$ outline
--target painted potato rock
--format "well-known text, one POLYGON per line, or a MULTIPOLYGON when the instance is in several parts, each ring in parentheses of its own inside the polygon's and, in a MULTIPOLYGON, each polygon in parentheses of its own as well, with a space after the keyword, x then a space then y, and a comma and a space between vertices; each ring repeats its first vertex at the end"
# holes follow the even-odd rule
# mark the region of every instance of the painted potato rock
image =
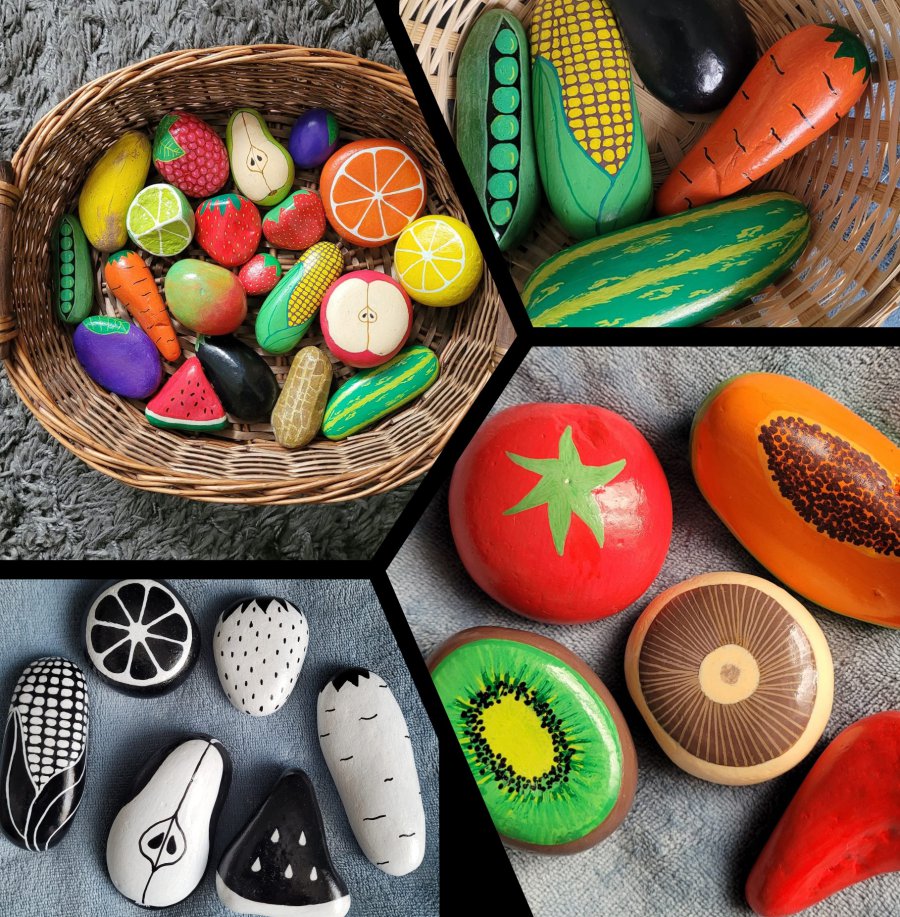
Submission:
POLYGON ((94 300, 94 274, 87 240, 76 215, 63 215, 50 237, 51 280, 56 313, 62 321, 71 324, 78 324, 90 314, 94 300))
POLYGON ((425 392, 437 379, 440 369, 438 357, 425 345, 413 345, 400 351, 395 357, 380 366, 359 372, 340 387, 327 404, 322 427, 325 437, 334 440, 341 440, 379 421, 425 392))
POLYGON ((271 134, 265 121, 258 111, 248 108, 240 108, 232 114, 227 125, 226 139, 233 180, 239 191, 259 206, 273 206, 287 195, 294 181, 295 171, 294 163, 287 151, 271 134))
POLYGON ((258 313, 255 326, 256 338, 261 348, 272 353, 285 353, 294 347, 307 331, 329 287, 342 273, 344 266, 343 256, 339 248, 332 243, 323 241, 315 244, 303 254, 266 298, 258 313))
POLYGON ((522 616, 558 624, 580 623, 615 615, 640 597, 655 579, 665 559, 672 531, 672 506, 666 477, 649 443, 631 423, 612 411, 588 405, 538 403, 519 405, 500 411, 482 425, 457 463, 450 485, 449 506, 451 529, 459 556, 473 580, 497 601, 522 616))
POLYGON ((304 446, 314 438, 321 427, 333 377, 333 368, 327 356, 317 347, 309 346, 301 349, 294 357, 286 380, 272 414, 272 424, 276 441, 289 449, 304 446))
POLYGON ((785 590, 758 577, 737 573, 714 573, 694 577, 663 592, 641 613, 629 637, 624 660, 628 691, 662 749, 675 764, 692 775, 714 783, 732 785, 756 784, 776 777, 798 764, 820 739, 832 710, 834 676, 831 655, 824 634, 808 611, 785 590))
POLYGON ((188 431, 208 431, 224 429, 229 423, 223 406, 207 378, 197 357, 193 356, 188 358, 168 380, 145 408, 145 416, 152 425, 165 429, 188 431))
POLYGON ((477 627, 457 633, 440 647, 428 661, 434 683, 499 834, 511 845, 549 854, 582 852, 608 837, 623 821, 631 807, 637 779, 637 760, 631 736, 617 703, 597 675, 580 659, 560 644, 530 632, 500 627, 477 627))
POLYGON ((786 193, 770 192, 730 199, 674 216, 662 218, 575 245, 547 259, 530 277, 523 291, 523 300, 533 325, 540 327, 568 327, 691 326, 711 319, 757 294, 785 273, 804 251, 810 236, 810 217, 803 203, 786 193))
POLYGON ((521 23, 510 11, 496 8, 483 13, 469 32, 459 57, 457 72, 456 140, 463 162, 501 251, 509 251, 521 243, 531 228, 540 200, 531 111, 531 77, 528 41, 521 23))
POLYGON ((222 266, 230 268, 244 264, 255 254, 261 238, 261 219, 258 209, 251 201, 239 194, 224 194, 201 202, 196 211, 196 241, 212 259, 222 266))
POLYGON ((129 800, 118 812, 108 835, 106 851, 107 870, 114 886, 127 899, 143 907, 154 908, 168 907, 187 898, 203 879, 218 818, 229 789, 232 767, 229 754, 219 741, 206 735, 189 735, 178 740, 152 757, 138 775, 129 800))
POLYGON ((281 265, 276 257, 268 253, 261 253, 254 256, 239 270, 238 277, 248 296, 256 296, 263 295, 271 291, 284 275, 281 265))
POLYGON ((298 117, 293 126, 288 140, 288 150, 297 167, 303 169, 312 169, 321 166, 335 151, 339 144, 339 125, 335 115, 323 108, 315 108, 298 117))
POLYGON ((232 911, 266 917, 344 917, 350 909, 351 901, 346 885, 336 870, 329 854, 322 818, 313 786, 306 774, 298 769, 284 773, 258 811, 231 842, 220 860, 216 875, 216 891, 223 904, 232 911))
POLYGON ((696 413, 691 433, 691 461, 695 480, 705 499, 742 545, 770 572, 797 593, 832 611, 884 626, 900 628, 900 448, 848 408, 803 381, 776 374, 754 373, 734 377, 714 390, 696 413))
POLYGON ((3 778, 0 782, 0 827, 11 842, 27 850, 44 851, 59 844, 65 836, 80 805, 84 787, 88 730, 88 698, 84 675, 74 663, 59 657, 46 657, 26 665, 15 686, 4 734, 0 762, 3 778))
POLYGON ((380 676, 365 669, 354 668, 341 671, 330 680, 318 694, 317 721, 321 748, 358 843, 369 860, 389 875, 402 876, 414 871, 421 864, 425 849, 425 817, 417 771, 406 721, 393 693, 380 676))
POLYGON ((671 214, 723 198, 746 188, 831 129, 857 103, 868 85, 871 67, 867 48, 857 36, 840 26, 810 24, 797 29, 775 43, 760 59, 738 92, 707 133, 701 137, 656 193, 656 208, 660 214, 671 214))
POLYGON ((228 153, 222 140, 208 124, 196 116, 182 111, 174 111, 163 118, 158 125, 153 142, 153 164, 165 180, 191 197, 203 198, 214 194, 222 188, 229 175, 228 153))
POLYGON ((349 273, 341 277, 330 286, 323 299, 320 315, 320 323, 326 345, 335 356, 348 365, 358 368, 368 368, 382 364, 396 355, 406 342, 412 329, 413 313, 410 297, 399 283, 381 272, 362 270, 349 273))
POLYGON ((268 421, 279 394, 278 382, 269 366, 257 352, 233 336, 198 337, 196 354, 207 376, 226 411, 235 418, 248 423, 268 421))
POLYGON ((274 247, 298 251, 306 250, 322 239, 326 228, 325 212, 319 195, 308 189, 301 189, 294 192, 283 201, 267 212, 262 224, 262 230, 268 242, 274 247))
POLYGON ((73 347, 78 361, 90 377, 103 388, 127 398, 142 399, 149 397, 159 386, 162 379, 162 366, 157 348, 146 334, 137 326, 123 319, 102 315, 87 317, 76 329, 73 338, 73 347))
POLYGON ((172 316, 187 328, 205 335, 223 335, 231 333, 243 323, 247 313, 246 293, 237 276, 225 268, 215 264, 197 259, 186 258, 176 262, 168 269, 164 284, 165 297, 172 316))

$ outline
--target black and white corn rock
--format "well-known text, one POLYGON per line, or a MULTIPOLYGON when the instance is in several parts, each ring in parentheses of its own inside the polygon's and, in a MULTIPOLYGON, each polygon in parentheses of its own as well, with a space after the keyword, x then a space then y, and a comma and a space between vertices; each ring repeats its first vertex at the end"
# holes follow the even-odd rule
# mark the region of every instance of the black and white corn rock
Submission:
POLYGON ((81 801, 84 786, 88 728, 88 699, 83 672, 73 663, 61 657, 46 657, 29 664, 22 673, 15 687, 3 738, 0 816, 0 827, 12 842, 28 850, 47 850, 60 842, 67 832, 81 801))
POLYGON ((418 776, 407 725, 403 714, 391 690, 380 676, 365 669, 354 668, 341 671, 326 684, 319 694, 317 716, 320 745, 358 843, 369 860, 389 875, 401 876, 413 871, 422 863, 425 847, 425 818, 418 776))

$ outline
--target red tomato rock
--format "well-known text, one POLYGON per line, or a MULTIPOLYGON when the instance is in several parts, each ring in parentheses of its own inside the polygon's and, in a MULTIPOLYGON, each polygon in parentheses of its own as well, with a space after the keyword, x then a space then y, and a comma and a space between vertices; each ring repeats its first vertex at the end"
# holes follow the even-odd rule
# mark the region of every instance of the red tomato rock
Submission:
POLYGON ((628 421, 609 410, 589 405, 537 403, 514 406, 494 415, 482 426, 461 457, 453 473, 449 495, 450 523, 457 550, 470 576, 494 599, 523 616, 554 623, 577 623, 615 615, 640 597, 657 576, 667 553, 672 531, 672 507, 668 484, 657 457, 643 435, 628 421))
POLYGON ((299 251, 307 249, 323 238, 326 227, 325 211, 320 196, 313 191, 305 189, 299 189, 268 211, 263 219, 262 230, 269 243, 275 247, 299 251))
POLYGON ((258 209, 250 200, 239 194, 222 194, 204 201, 198 206, 195 213, 196 223, 195 240, 213 260, 226 267, 235 267, 248 261, 256 251, 261 238, 261 219, 258 209))
POLYGON ((261 253, 254 256, 245 264, 241 268, 238 274, 239 280, 248 295, 255 296, 263 295, 271 291, 277 283, 283 276, 283 269, 278 259, 268 253, 261 253))

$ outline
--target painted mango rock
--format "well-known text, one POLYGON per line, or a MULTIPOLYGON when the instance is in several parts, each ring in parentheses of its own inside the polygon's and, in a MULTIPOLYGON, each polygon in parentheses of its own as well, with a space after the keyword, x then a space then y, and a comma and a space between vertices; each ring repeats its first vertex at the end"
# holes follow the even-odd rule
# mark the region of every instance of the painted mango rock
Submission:
MULTIPOLYGON (((605 0, 587 0, 576 5, 563 0, 537 0, 531 26, 532 78, 532 105, 538 168, 548 201, 564 228, 577 239, 589 238, 645 219, 652 202, 652 183, 649 153, 638 113, 629 60, 615 19, 605 0)), ((501 136, 512 134, 513 121, 501 136)))
POLYGON ((314 108, 299 116, 292 127, 288 143, 288 149, 297 167, 303 169, 312 169, 321 166, 336 150, 339 144, 339 125, 336 117, 329 111, 323 108, 314 108))
POLYGON ((249 108, 240 108, 232 114, 227 125, 226 139, 233 180, 239 191, 255 203, 264 206, 273 206, 287 195, 293 183, 295 174, 294 162, 286 149, 273 137, 261 113, 249 108))
POLYGON ((230 268, 244 264, 255 254, 261 238, 262 230, 260 213, 251 201, 239 194, 222 194, 204 201, 198 206, 195 214, 196 226, 196 241, 212 259, 222 266, 230 268))
POLYGON ((326 228, 326 218, 321 199, 317 193, 308 189, 301 189, 294 192, 283 201, 267 212, 262 224, 262 230, 268 242, 274 247, 298 251, 306 250, 322 239, 326 228))
POLYGON ((259 296, 270 292, 284 275, 283 268, 276 257, 268 253, 261 253, 254 256, 241 267, 238 277, 248 296, 259 296))
POLYGON ((103 315, 94 315, 87 318, 77 327, 73 336, 73 346, 77 360, 92 379, 107 390, 128 398, 144 399, 156 391, 162 379, 162 364, 156 347, 147 335, 136 325, 124 319, 103 315))
POLYGON ((309 346, 301 349, 294 357, 271 418, 276 441, 287 448, 294 448, 304 446, 313 439, 320 430, 333 378, 333 369, 328 357, 317 347, 309 346))
POLYGON ((199 336, 196 345, 196 354, 207 376, 226 411, 238 420, 249 423, 268 421, 280 393, 277 379, 266 362, 255 350, 231 335, 210 337, 199 336))
POLYGON ((76 325, 90 314, 94 300, 94 276, 90 252, 85 234, 76 215, 70 214, 62 217, 51 235, 50 241, 51 285, 57 314, 62 321, 76 325))
POLYGON ((164 284, 165 297, 172 316, 186 327, 201 334, 212 335, 223 335, 231 333, 240 326, 246 317, 247 311, 246 293, 237 276, 226 268, 203 260, 186 258, 175 262, 167 272, 164 284))
POLYGON ((161 120, 155 133, 152 152, 154 165, 166 181, 191 197, 208 197, 221 189, 229 175, 228 153, 222 140, 208 124, 195 115, 181 111, 173 111, 161 120))

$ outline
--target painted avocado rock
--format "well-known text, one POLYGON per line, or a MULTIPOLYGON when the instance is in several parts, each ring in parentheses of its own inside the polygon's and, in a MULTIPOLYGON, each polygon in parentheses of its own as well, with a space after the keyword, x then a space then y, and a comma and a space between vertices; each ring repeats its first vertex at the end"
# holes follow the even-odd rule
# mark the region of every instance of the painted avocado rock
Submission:
POLYGON ((208 197, 221 189, 229 175, 228 153, 222 140, 208 124, 195 115, 181 111, 173 111, 161 120, 155 133, 152 152, 154 165, 166 181, 178 188, 190 197, 208 197))
MULTIPOLYGON (((532 58, 532 103, 537 161, 542 184, 552 209, 564 228, 577 239, 590 238, 644 220, 652 204, 652 181, 649 156, 631 78, 630 64, 615 18, 605 0, 589 0, 573 5, 561 0, 538 0, 534 8, 530 35, 532 58)), ((511 140, 518 126, 514 114, 492 123, 491 131, 496 140, 511 140)))
POLYGON ((326 219, 321 199, 317 193, 308 189, 301 189, 294 192, 266 213, 262 226, 263 232, 268 242, 274 247, 298 251, 306 250, 322 239, 326 228, 326 219))
POLYGON ((50 242, 51 284, 57 314, 62 321, 71 324, 77 324, 86 318, 92 310, 94 299, 94 274, 87 240, 76 215, 69 214, 62 217, 51 235, 50 242))
POLYGON ((534 326, 557 327, 691 326, 711 319, 755 295, 782 276, 803 253, 810 235, 810 216, 805 206, 796 198, 780 192, 767 192, 726 200, 673 216, 661 218, 580 243, 551 257, 535 270, 523 289, 523 302, 534 326))
POLYGON ((145 408, 145 415, 149 423, 160 428, 193 432, 225 429, 229 423, 223 406, 207 378, 197 357, 192 355, 169 378, 145 408))
POLYGON ((88 731, 88 698, 84 675, 75 664, 61 657, 45 657, 27 665, 16 683, 5 728, 0 764, 3 776, 0 786, 0 827, 11 842, 28 850, 44 852, 63 840, 79 807, 84 789, 88 731))
POLYGON ((273 206, 287 195, 294 181, 295 170, 294 163, 287 151, 271 134, 265 121, 258 111, 250 108, 240 108, 232 114, 227 125, 226 140, 233 180, 239 191, 255 203, 264 206, 273 206))
POLYGON ((333 368, 327 356, 317 347, 308 346, 301 349, 293 358, 289 372, 272 415, 272 423, 276 441, 288 448, 304 446, 313 439, 320 430, 333 378, 333 368))
POLYGON ((162 366, 158 350, 149 337, 136 325, 124 319, 103 315, 87 317, 74 331, 73 344, 76 357, 89 376, 103 388, 128 398, 143 399, 149 397, 159 386, 162 379, 162 366))
POLYGON ((213 260, 225 267, 231 268, 244 264, 253 256, 259 245, 262 230, 260 213, 251 201, 239 194, 222 194, 204 201, 196 208, 196 241, 213 260))
POLYGON ((531 106, 531 71, 528 41, 521 23, 511 12, 496 7, 483 13, 469 32, 460 54, 457 70, 456 141, 463 162, 501 251, 514 249, 530 231, 541 197, 535 154, 531 106))
POLYGON ((254 256, 241 267, 238 277, 248 296, 259 296, 270 292, 284 275, 283 268, 276 257, 268 253, 261 253, 254 256))
POLYGON ((438 378, 440 367, 437 355, 424 345, 413 345, 402 350, 392 359, 380 366, 360 371, 337 390, 327 404, 322 427, 325 436, 333 440, 343 439, 377 422, 405 405, 426 391, 438 378))
POLYGON ((272 353, 285 353, 294 347, 307 331, 329 287, 342 273, 344 266, 343 256, 339 248, 331 242, 322 241, 317 243, 301 255, 298 260, 266 298, 258 313, 255 326, 256 338, 261 348, 272 353))
POLYGON ((358 843, 369 860, 389 875, 402 876, 414 871, 421 864, 425 849, 425 817, 418 776, 408 728, 402 711, 389 687, 380 676, 365 669, 353 668, 343 670, 330 679, 318 694, 317 721, 321 748, 358 843))
POLYGON ((336 870, 329 854, 322 818, 312 783, 302 770, 290 770, 283 774, 259 809, 227 847, 219 863, 216 875, 216 891, 223 904, 236 913, 275 917, 344 917, 350 909, 351 900, 345 884, 336 870))
POLYGON ((323 108, 314 108, 299 116, 292 127, 287 147, 295 164, 300 169, 311 169, 319 167, 335 152, 339 144, 339 124, 335 116, 329 111, 323 108))
POLYGON ((246 293, 237 276, 225 268, 215 264, 197 259, 186 258, 176 262, 168 269, 164 284, 165 297, 170 311, 174 318, 191 330, 208 335, 223 335, 231 333, 240 326, 246 317, 247 311, 246 293))
POLYGON ((229 754, 219 741, 207 735, 189 735, 179 739, 150 758, 136 779, 128 802, 119 810, 109 832, 106 849, 106 865, 112 883, 124 897, 142 907, 155 908, 167 907, 186 899, 203 879, 219 815, 229 789, 232 767, 229 754))
POLYGON ((254 350, 232 335, 212 337, 199 336, 196 346, 196 354, 207 376, 226 411, 240 421, 251 423, 268 421, 279 394, 277 379, 263 358, 254 350))

